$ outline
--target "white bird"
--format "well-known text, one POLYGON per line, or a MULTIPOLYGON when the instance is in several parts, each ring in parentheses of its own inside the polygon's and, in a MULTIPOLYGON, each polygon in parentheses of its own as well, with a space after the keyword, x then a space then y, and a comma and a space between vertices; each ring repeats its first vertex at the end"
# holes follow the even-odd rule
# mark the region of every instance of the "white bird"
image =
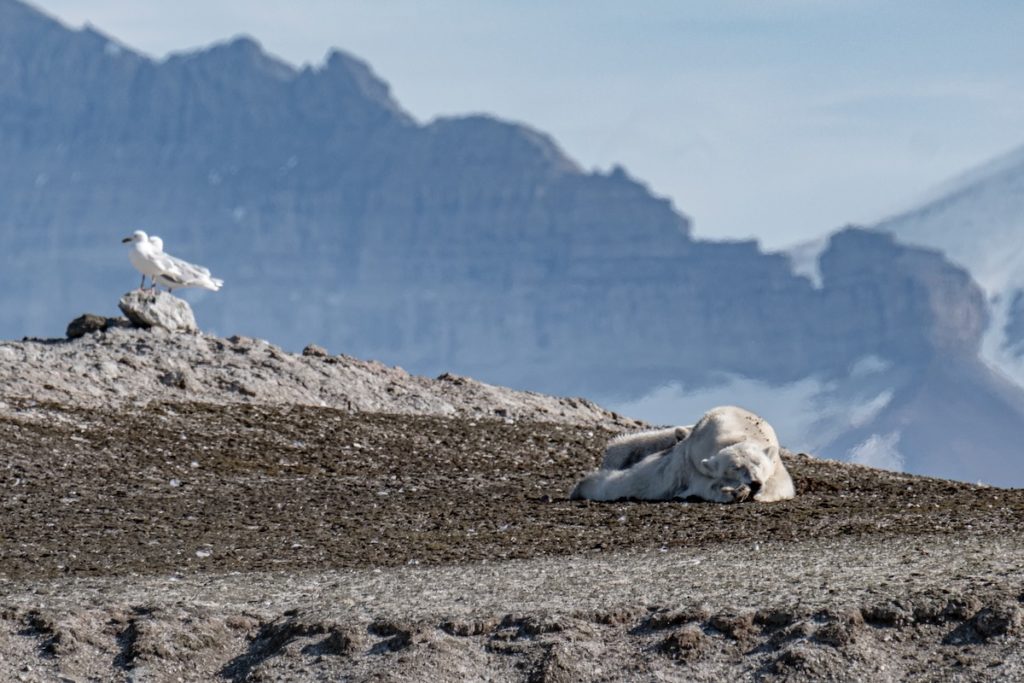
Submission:
POLYGON ((198 287, 217 292, 223 285, 223 280, 211 277, 209 269, 185 261, 163 252, 163 240, 156 236, 149 237, 144 231, 139 230, 121 241, 134 244, 128 256, 134 267, 143 274, 142 285, 144 287, 146 275, 152 278, 154 287, 158 284, 164 285, 169 289, 189 287, 198 287))
POLYGON ((169 261, 174 267, 175 271, 165 271, 155 275, 154 284, 164 285, 170 291, 176 288, 184 288, 195 287, 207 289, 211 291, 218 291, 225 282, 221 279, 212 277, 210 270, 202 266, 195 265, 178 258, 162 252, 162 240, 157 237, 157 248, 161 250, 159 255, 169 261))
POLYGON ((122 243, 130 243, 132 247, 129 253, 129 259, 132 264, 142 275, 140 289, 145 287, 146 276, 153 278, 162 271, 155 258, 157 252, 145 232, 140 230, 135 230, 130 237, 123 238, 122 243))

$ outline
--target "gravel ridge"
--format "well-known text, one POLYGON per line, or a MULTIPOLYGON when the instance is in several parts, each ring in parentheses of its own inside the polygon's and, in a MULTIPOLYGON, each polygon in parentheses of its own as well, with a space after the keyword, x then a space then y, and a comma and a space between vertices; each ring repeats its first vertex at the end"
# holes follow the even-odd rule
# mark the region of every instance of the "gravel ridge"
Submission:
POLYGON ((148 329, 114 326, 73 339, 0 341, 0 400, 16 399, 90 407, 143 405, 153 402, 182 402, 309 405, 363 412, 493 417, 603 426, 614 429, 633 428, 644 423, 615 414, 584 398, 558 397, 495 386, 447 372, 433 379, 414 375, 401 368, 341 355, 331 355, 312 344, 301 354, 291 354, 264 340, 235 336, 224 338, 201 334, 175 334, 158 327, 148 329))

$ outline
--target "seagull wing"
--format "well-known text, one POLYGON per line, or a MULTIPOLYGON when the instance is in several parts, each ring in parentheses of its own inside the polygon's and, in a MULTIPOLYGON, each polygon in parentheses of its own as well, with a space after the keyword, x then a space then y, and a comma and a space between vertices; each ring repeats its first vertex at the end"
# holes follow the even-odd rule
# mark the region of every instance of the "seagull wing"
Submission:
POLYGON ((204 276, 208 277, 211 275, 211 271, 205 267, 190 263, 176 257, 164 254, 182 273, 194 277, 204 276))
POLYGON ((163 271, 169 275, 166 279, 173 282, 175 287, 198 287, 215 291, 219 290, 223 284, 223 280, 211 277, 211 271, 205 267, 196 265, 165 253, 158 254, 162 263, 166 263, 167 268, 163 271))
POLYGON ((181 267, 181 262, 173 257, 163 252, 159 252, 151 254, 150 258, 153 264, 163 273, 173 277, 175 279, 181 279, 185 277, 185 273, 181 267))

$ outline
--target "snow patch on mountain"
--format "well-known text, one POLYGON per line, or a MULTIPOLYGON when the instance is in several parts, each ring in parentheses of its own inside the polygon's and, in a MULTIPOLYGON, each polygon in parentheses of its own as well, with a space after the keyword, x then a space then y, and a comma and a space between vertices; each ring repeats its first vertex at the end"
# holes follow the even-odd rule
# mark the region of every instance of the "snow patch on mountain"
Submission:
POLYGON ((907 458, 899 451, 900 432, 895 431, 887 434, 873 434, 867 439, 853 448, 849 454, 849 460, 854 463, 897 472, 902 472, 907 458))
POLYGON ((828 235, 820 238, 798 244, 782 252, 789 258, 793 274, 807 278, 816 289, 821 289, 823 285, 819 259, 821 255, 828 246, 828 235))
POLYGON ((929 246, 942 249, 950 259, 966 267, 989 295, 997 295, 1024 286, 1024 242, 1020 238, 1024 230, 1024 147, 966 174, 946 185, 946 193, 919 208, 884 220, 875 227, 893 233, 902 243, 929 246))
POLYGON ((1019 332, 1013 326, 1013 303, 1019 292, 1024 291, 1024 201, 1024 146, 962 175, 941 186, 923 206, 885 220, 875 227, 893 233, 901 243, 934 247, 943 250, 949 259, 966 267, 986 292, 991 310, 991 320, 983 338, 980 355, 985 362, 1024 387, 1024 360, 1019 332))

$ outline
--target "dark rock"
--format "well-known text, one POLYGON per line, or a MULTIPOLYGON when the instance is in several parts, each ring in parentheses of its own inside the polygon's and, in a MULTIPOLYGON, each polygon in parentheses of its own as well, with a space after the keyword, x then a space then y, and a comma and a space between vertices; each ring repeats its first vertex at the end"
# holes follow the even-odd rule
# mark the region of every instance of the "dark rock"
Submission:
POLYGON ((804 620, 800 620, 782 628, 773 633, 769 640, 770 644, 776 647, 781 646, 791 641, 799 641, 809 639, 815 631, 815 627, 809 622, 804 620))
POLYGON ((658 643, 657 647, 659 651, 675 659, 680 659, 686 661, 693 661, 699 658, 707 647, 707 637, 700 628, 694 625, 688 625, 675 631, 658 643))
POLYGON ((864 619, 859 609, 851 609, 827 614, 828 622, 815 632, 815 639, 822 643, 835 647, 844 647, 854 642, 864 626, 864 619))
POLYGON ((102 316, 91 314, 83 314, 69 323, 66 330, 66 335, 68 339, 76 339, 93 332, 102 331, 106 330, 108 325, 108 319, 102 316))
POLYGON ((648 619, 647 626, 652 629, 661 629, 673 627, 692 622, 700 622, 709 619, 711 615, 710 610, 704 606, 693 607, 656 612, 648 619))
POLYGON ((527 677, 528 683, 575 683, 587 678, 579 668, 580 660, 580 653, 573 651, 566 643, 555 643, 548 646, 538 666, 527 677))
POLYGON ((972 596, 950 596, 938 593, 920 593, 911 598, 913 619, 915 623, 944 623, 948 621, 964 621, 977 613, 982 606, 981 602, 972 596))
POLYGON ((760 625, 768 627, 784 627, 793 623, 797 617, 796 613, 792 610, 788 609, 761 609, 756 612, 754 616, 754 622, 760 625))
POLYGON ((346 655, 351 654, 357 649, 359 641, 352 631, 347 631, 332 629, 324 640, 312 647, 311 651, 317 654, 334 655, 346 655))
POLYGON ((974 616, 972 624, 976 632, 985 639, 1005 635, 1014 635, 1020 633, 1024 620, 1024 612, 1017 604, 1008 603, 989 607, 985 607, 974 616))
POLYGON ((166 386, 182 390, 187 390, 194 381, 190 373, 186 370, 170 370, 159 376, 159 381, 166 386))
POLYGON ((518 628, 517 637, 533 637, 544 634, 561 632, 567 629, 567 619, 563 617, 553 617, 535 614, 526 616, 506 615, 500 624, 500 628, 518 628))
POLYGON ((413 625, 386 619, 377 619, 368 626, 368 634, 384 639, 372 648, 375 653, 394 652, 411 647, 415 641, 415 636, 422 635, 422 631, 413 625))
POLYGON ((316 344, 310 343, 302 351, 302 356, 317 357, 326 357, 329 355, 326 349, 316 344))
POLYGON ((898 601, 886 601, 863 607, 861 611, 864 621, 873 624, 882 626, 899 627, 912 623, 914 618, 912 608, 898 601))
POLYGON ((40 650, 46 657, 59 657, 72 655, 79 650, 79 642, 74 630, 61 623, 55 614, 43 610, 33 609, 24 614, 24 622, 26 627, 20 634, 34 636, 40 640, 40 650))
POLYGON ((754 612, 749 613, 733 614, 715 614, 709 621, 710 626, 727 636, 735 640, 744 640, 753 635, 755 630, 754 621, 754 612))
POLYGON ((450 635, 464 637, 480 635, 493 631, 500 622, 496 619, 473 620, 459 619, 444 620, 439 626, 442 630, 450 635))
POLYGON ((165 292, 142 290, 134 290, 121 297, 118 306, 131 322, 138 327, 146 328, 159 327, 171 332, 194 332, 198 330, 192 310, 187 302, 165 292))
POLYGON ((830 657, 828 651, 811 647, 804 643, 795 643, 784 650, 773 663, 771 668, 775 673, 788 676, 798 673, 810 680, 840 680, 834 656, 830 657))
POLYGON ((266 660, 286 650, 294 642, 315 639, 300 649, 301 653, 314 656, 350 654, 361 646, 362 638, 356 630, 344 627, 330 620, 322 620, 312 615, 289 609, 277 620, 263 624, 253 639, 248 651, 229 662, 220 672, 223 676, 238 680, 249 680, 251 673, 266 660))
POLYGON ((606 625, 624 625, 634 623, 641 617, 644 612, 643 608, 637 607, 633 608, 623 607, 613 609, 598 611, 591 615, 591 620, 596 623, 606 625))
POLYGON ((250 398, 258 396, 258 391, 249 384, 237 380, 233 380, 226 385, 227 390, 250 398))

